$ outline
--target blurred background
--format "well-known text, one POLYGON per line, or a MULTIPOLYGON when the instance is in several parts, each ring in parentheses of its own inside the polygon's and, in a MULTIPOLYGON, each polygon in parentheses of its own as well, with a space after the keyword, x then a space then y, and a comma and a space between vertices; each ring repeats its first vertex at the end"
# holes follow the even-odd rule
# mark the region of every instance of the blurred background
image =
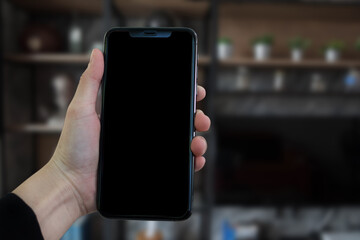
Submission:
POLYGON ((154 222, 107 220, 95 213, 79 219, 62 239, 125 239, 150 240, 171 239, 262 240, 347 240, 360 239, 360 0, 350 0, 177 0, 1 0, 0 48, 1 58, 0 78, 1 82, 0 131, 1 150, 0 167, 1 195, 9 192, 47 162, 53 153, 62 128, 65 112, 80 77, 88 62, 91 48, 102 48, 103 35, 110 28, 116 26, 136 27, 151 26, 155 27, 184 26, 193 28, 199 36, 199 84, 207 88, 207 98, 199 106, 212 118, 212 129, 204 134, 208 141, 207 163, 204 169, 196 174, 193 216, 184 222, 154 222))

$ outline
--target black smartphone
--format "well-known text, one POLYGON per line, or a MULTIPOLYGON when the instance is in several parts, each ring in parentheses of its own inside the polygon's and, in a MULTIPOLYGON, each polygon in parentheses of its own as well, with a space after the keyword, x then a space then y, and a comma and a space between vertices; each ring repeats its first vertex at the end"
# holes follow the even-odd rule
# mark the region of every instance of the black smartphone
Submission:
POLYGON ((114 28, 106 33, 104 43, 105 70, 102 85, 101 129, 97 186, 97 209, 103 216, 112 218, 162 220, 182 220, 188 218, 191 214, 194 166, 194 161, 190 146, 192 140, 195 135, 194 118, 196 107, 197 43, 197 37, 194 31, 188 28, 114 28))

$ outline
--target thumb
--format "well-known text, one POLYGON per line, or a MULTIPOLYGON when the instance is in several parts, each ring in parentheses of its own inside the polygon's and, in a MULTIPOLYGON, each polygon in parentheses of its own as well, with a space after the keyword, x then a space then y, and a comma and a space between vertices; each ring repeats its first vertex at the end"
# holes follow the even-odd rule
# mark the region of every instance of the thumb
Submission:
POLYGON ((84 72, 81 77, 73 100, 77 102, 85 103, 86 104, 93 103, 95 104, 98 92, 103 74, 104 70, 104 58, 102 52, 98 49, 93 49, 90 57, 90 61, 87 68, 84 72))

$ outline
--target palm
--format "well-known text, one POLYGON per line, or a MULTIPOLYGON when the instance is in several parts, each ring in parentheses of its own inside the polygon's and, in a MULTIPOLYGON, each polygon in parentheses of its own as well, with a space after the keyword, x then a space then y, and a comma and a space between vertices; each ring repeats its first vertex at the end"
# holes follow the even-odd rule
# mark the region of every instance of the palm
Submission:
MULTIPOLYGON (((87 212, 95 211, 96 181, 96 176, 99 153, 100 122, 97 114, 95 110, 95 105, 99 88, 103 73, 104 68, 103 55, 99 50, 94 50, 91 60, 87 69, 82 76, 78 87, 74 97, 68 109, 64 125, 57 148, 54 155, 58 156, 54 160, 60 168, 64 175, 70 182, 82 200, 82 208, 87 212)), ((205 159, 201 156, 206 152, 206 140, 201 137, 195 137, 191 145, 191 149, 195 156, 195 170, 200 170, 205 163, 205 159)), ((199 131, 207 131, 210 126, 210 119, 202 112, 198 110, 195 120, 195 128, 199 131)), ((197 101, 202 100, 205 96, 205 89, 198 87, 197 101)))

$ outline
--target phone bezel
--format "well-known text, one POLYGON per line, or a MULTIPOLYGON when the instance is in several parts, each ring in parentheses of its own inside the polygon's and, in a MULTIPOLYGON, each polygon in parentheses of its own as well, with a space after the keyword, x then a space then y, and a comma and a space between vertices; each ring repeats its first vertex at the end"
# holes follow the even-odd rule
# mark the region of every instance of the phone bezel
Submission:
MULTIPOLYGON (((103 127, 103 123, 105 108, 105 88, 107 76, 107 72, 106 67, 107 63, 108 39, 111 34, 119 31, 133 33, 144 33, 147 31, 154 31, 162 34, 158 36, 145 35, 137 35, 136 37, 165 37, 167 35, 163 33, 184 32, 191 34, 192 38, 193 52, 192 50, 191 79, 191 90, 190 113, 190 123, 189 141, 191 142, 195 134, 194 119, 196 111, 196 94, 197 80, 198 44, 197 35, 194 30, 187 28, 173 27, 175 28, 112 28, 104 35, 104 50, 103 48, 105 68, 102 83, 102 98, 100 118, 101 130, 103 127)), ((188 209, 180 216, 167 216, 145 215, 120 215, 107 212, 101 208, 101 182, 103 171, 102 172, 103 164, 103 139, 105 134, 102 130, 100 131, 99 154, 99 159, 97 177, 97 188, 96 201, 97 209, 102 216, 109 218, 127 219, 146 220, 174 220, 172 221, 184 220, 190 217, 192 213, 193 186, 194 172, 194 158, 190 148, 189 151, 189 167, 190 171, 189 188, 189 200, 188 209)))

